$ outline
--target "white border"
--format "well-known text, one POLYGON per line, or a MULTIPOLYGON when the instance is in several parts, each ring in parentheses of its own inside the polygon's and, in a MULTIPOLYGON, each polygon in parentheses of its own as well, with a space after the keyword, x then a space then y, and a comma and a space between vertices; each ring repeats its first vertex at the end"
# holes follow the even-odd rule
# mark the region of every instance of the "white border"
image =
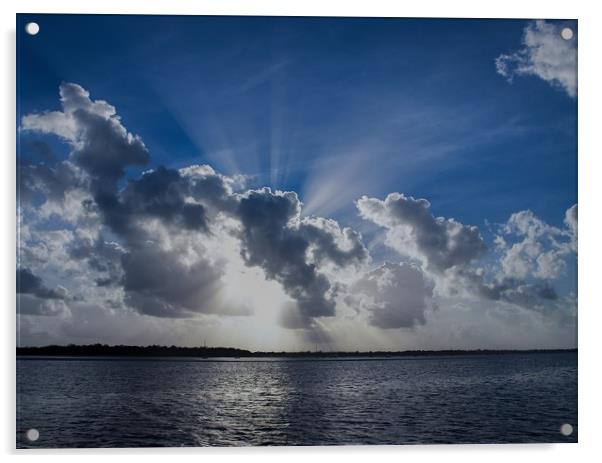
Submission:
POLYGON ((2 344, 3 378, 0 382, 4 399, 3 416, 0 421, 3 453, 9 453, 11 459, 28 460, 38 455, 50 462, 81 459, 83 455, 94 461, 104 461, 108 457, 117 461, 163 461, 167 455, 175 455, 186 460, 243 458, 251 462, 277 461, 304 462, 308 459, 326 460, 341 457, 352 463, 362 462, 374 457, 382 461, 416 460, 462 462, 478 461, 505 462, 509 459, 544 459, 550 462, 561 462, 589 460, 602 453, 600 417, 602 388, 599 370, 601 311, 597 289, 600 285, 597 264, 601 257, 599 244, 602 183, 599 179, 602 152, 599 134, 600 130, 602 101, 599 88, 602 81, 599 50, 602 43, 600 18, 594 1, 541 1, 509 0, 494 2, 467 0, 384 1, 326 0, 269 1, 249 0, 165 0, 161 1, 111 0, 49 1, 35 0, 4 0, 0 2, 3 46, 0 124, 3 139, 1 197, 3 261, 1 282, 4 299, 4 340, 2 344), (518 445, 367 447, 347 447, 244 449, 164 449, 41 451, 15 451, 14 393, 15 288, 15 17, 16 12, 59 13, 184 14, 323 16, 479 17, 484 18, 578 18, 579 24, 579 330, 579 444, 549 445, 518 445))

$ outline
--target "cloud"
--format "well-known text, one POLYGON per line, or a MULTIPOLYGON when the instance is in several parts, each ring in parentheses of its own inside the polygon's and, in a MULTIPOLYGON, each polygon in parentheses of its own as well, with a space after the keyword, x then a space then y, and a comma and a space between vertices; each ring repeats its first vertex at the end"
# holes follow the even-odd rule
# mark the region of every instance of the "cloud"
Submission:
POLYGON ((358 305, 360 309, 368 311, 370 324, 383 329, 402 328, 409 328, 426 323, 425 311, 432 306, 431 299, 434 289, 418 266, 407 263, 396 264, 387 262, 367 273, 355 283, 351 289, 351 301, 358 305))
POLYGON ((123 269, 121 264, 121 260, 126 251, 124 248, 114 241, 106 241, 103 236, 100 234, 94 237, 84 236, 70 242, 67 247, 68 254, 74 261, 85 261, 94 273, 94 283, 98 286, 113 286, 118 285, 123 277, 123 269))
MULTIPOLYGON (((295 305, 282 320, 286 326, 318 329, 314 318, 335 315, 336 295, 340 285, 332 276, 333 268, 360 265, 369 258, 359 233, 347 228, 341 228, 336 221, 315 217, 301 217, 301 203, 294 192, 276 192, 266 189, 236 193, 234 188, 243 185, 243 178, 222 176, 208 166, 196 165, 177 170, 160 166, 145 172, 137 179, 129 179, 123 188, 117 186, 128 166, 146 164, 150 158, 142 141, 123 127, 114 107, 101 100, 92 101, 88 92, 76 84, 62 84, 60 90, 63 111, 25 116, 22 121, 23 130, 52 133, 66 139, 73 146, 69 158, 52 170, 31 176, 31 196, 42 195, 44 210, 54 201, 62 204, 78 188, 88 193, 75 208, 80 211, 73 225, 79 227, 84 217, 96 219, 85 236, 74 238, 67 245, 71 258, 87 261, 97 287, 121 289, 123 303, 141 313, 161 317, 189 317, 201 314, 247 314, 249 308, 225 306, 224 285, 225 271, 232 259, 241 259, 247 266, 261 268, 267 279, 278 281, 295 305), (219 245, 233 236, 237 238, 238 256, 226 255, 219 245), (102 235, 116 236, 118 243, 111 244, 102 235), (74 175, 57 175, 63 170, 74 175)), ((55 207, 59 214, 66 214, 65 208, 55 207)), ((31 210, 39 215, 39 207, 31 210)))
POLYGON ((19 294, 17 300, 18 304, 17 309, 19 315, 53 317, 60 316, 69 313, 69 308, 63 299, 44 299, 31 294, 19 294))
POLYGON ((124 273, 123 286, 126 293, 125 302, 141 313, 154 316, 176 318, 193 316, 199 313, 218 313, 223 312, 217 296, 220 288, 221 268, 202 258, 198 258, 188 264, 181 257, 182 250, 167 250, 157 249, 154 245, 134 249, 124 255, 122 260, 124 273))
POLYGON ((20 311, 22 315, 66 315, 61 317, 23 317, 28 332, 38 337, 40 326, 56 326, 69 317, 68 328, 56 328, 55 333, 90 333, 90 329, 76 324, 100 319, 105 327, 115 326, 115 319, 135 320, 140 330, 191 323, 228 323, 252 326, 262 334, 269 323, 273 330, 294 329, 306 342, 328 343, 340 338, 344 323, 360 325, 379 339, 398 328, 414 333, 430 323, 436 301, 465 297, 505 307, 525 308, 542 314, 563 303, 551 283, 561 260, 576 250, 577 206, 566 211, 564 228, 554 229, 526 212, 517 213, 499 231, 492 268, 498 273, 476 267, 490 256, 478 228, 453 219, 433 216, 428 200, 391 192, 384 200, 362 196, 356 203, 361 216, 385 229, 386 245, 399 253, 376 262, 364 244, 360 233, 331 219, 305 215, 304 206, 295 192, 246 188, 244 176, 224 176, 205 164, 176 169, 156 165, 135 178, 124 178, 128 167, 147 164, 150 158, 142 140, 125 129, 114 107, 101 100, 92 100, 88 92, 76 84, 63 84, 60 89, 62 110, 24 116, 22 130, 55 134, 68 142, 71 150, 65 161, 32 159, 20 163, 19 219, 20 311), (44 281, 63 281, 67 288, 50 288, 44 281), (520 252, 511 251, 514 245, 524 242, 520 252), (538 254, 529 249, 534 246, 542 251, 538 254), (402 262, 389 262, 395 256, 402 262), (253 318, 237 319, 255 313, 253 318))
POLYGON ((215 294, 221 286, 223 264, 207 255, 207 249, 201 244, 209 230, 209 215, 233 209, 237 202, 231 187, 240 180, 221 176, 207 166, 190 166, 179 171, 160 166, 143 174, 140 178, 128 181, 124 189, 118 189, 118 181, 123 178, 126 167, 146 164, 150 158, 142 140, 125 129, 114 107, 102 100, 91 101, 89 93, 77 84, 61 84, 60 95, 63 111, 29 115, 22 118, 22 130, 54 134, 68 141, 73 147, 68 159, 53 169, 29 165, 26 185, 29 198, 42 194, 46 206, 78 186, 89 192, 89 199, 83 199, 78 207, 82 214, 94 214, 121 242, 118 251, 106 243, 97 224, 96 235, 69 243, 72 258, 85 260, 96 274, 95 283, 99 286, 121 286, 124 292, 124 302, 139 312, 162 317, 181 317, 204 313, 239 313, 236 308, 228 308, 216 303, 215 294))
POLYGON ((316 317, 333 316, 335 312, 335 299, 337 288, 320 269, 320 265, 325 261, 341 266, 364 262, 367 258, 367 252, 362 243, 360 235, 348 229, 341 230, 336 222, 317 218, 308 218, 301 220, 301 204, 296 193, 279 191, 273 192, 268 188, 249 191, 242 196, 237 211, 237 215, 241 222, 241 253, 247 265, 261 267, 265 272, 268 279, 274 279, 282 284, 286 292, 296 303, 295 313, 282 319, 286 325, 292 327, 307 326, 316 317))
POLYGON ((472 295, 490 301, 503 301, 526 308, 544 310, 548 301, 556 301, 558 297, 550 281, 558 277, 564 268, 567 255, 576 250, 576 205, 569 209, 565 215, 566 229, 562 230, 548 225, 528 211, 516 212, 501 228, 502 233, 495 240, 499 260, 494 261, 495 272, 487 276, 485 270, 476 265, 479 259, 486 257, 487 248, 477 227, 463 224, 453 219, 433 216, 429 211, 430 203, 425 199, 416 199, 400 193, 391 193, 383 200, 364 197, 356 202, 361 216, 386 229, 385 244, 394 249, 401 255, 419 262, 436 284, 435 288, 440 295, 454 296, 459 294, 472 295), (508 243, 511 238, 516 242, 508 243))
POLYGON ((383 201, 375 198, 362 197, 356 204, 362 217, 375 223, 387 229, 387 244, 402 254, 418 259, 430 270, 436 272, 442 272, 454 266, 463 266, 480 257, 486 249, 484 242, 477 227, 464 225, 453 219, 447 219, 440 217, 435 217, 429 212, 430 204, 426 199, 416 199, 400 193, 391 193, 383 201))
POLYGON ((146 172, 138 180, 130 181, 126 187, 114 201, 108 201, 100 204, 109 224, 116 232, 127 233, 127 229, 135 219, 154 218, 164 223, 191 230, 208 231, 208 226, 205 208, 202 204, 189 200, 188 185, 177 170, 169 169, 161 166, 154 170, 146 172))
POLYGON ((54 134, 68 141, 72 148, 68 159, 55 168, 31 167, 26 178, 31 196, 40 195, 44 196, 43 208, 33 206, 32 213, 40 216, 50 205, 80 187, 89 193, 74 207, 80 211, 76 226, 83 215, 98 217, 101 221, 92 224, 88 236, 66 243, 73 259, 85 259, 96 275, 95 282, 98 286, 113 286, 119 283, 125 293, 124 301, 143 313, 151 312, 155 315, 181 317, 185 313, 220 310, 204 302, 208 295, 193 306, 190 302, 191 295, 218 284, 220 274, 203 253, 203 247, 198 245, 185 246, 189 231, 207 232, 206 208, 192 196, 207 196, 225 182, 220 176, 213 175, 213 185, 202 187, 211 176, 207 168, 203 173, 189 169, 182 174, 178 171, 161 167, 147 173, 137 180, 129 181, 122 191, 117 186, 129 166, 145 164, 151 159, 141 139, 125 130, 114 107, 102 100, 92 101, 88 92, 78 85, 65 83, 60 86, 61 111, 23 116, 21 130, 54 134), (102 222, 121 242, 119 250, 107 245, 102 236, 102 222), (195 285, 199 288, 195 293, 191 287, 195 285))
POLYGON ((18 302, 18 313, 24 315, 33 315, 52 316, 59 315, 67 311, 67 307, 64 301, 68 298, 68 293, 66 289, 60 286, 55 289, 48 288, 43 282, 41 278, 25 268, 19 268, 16 275, 18 302))
POLYGON ((565 272, 567 258, 577 250, 577 204, 565 211, 565 229, 551 226, 540 219, 530 210, 514 212, 505 224, 499 227, 499 233, 495 238, 497 256, 493 266, 495 270, 492 281, 486 281, 484 270, 466 267, 447 274, 451 281, 449 285, 464 286, 474 293, 486 299, 505 301, 524 308, 542 311, 555 310, 557 305, 550 303, 560 299, 552 283, 565 272))
POLYGON ((498 56, 495 61, 497 72, 511 82, 515 76, 528 75, 537 76, 555 87, 563 89, 571 97, 577 97, 577 35, 566 41, 561 34, 563 26, 546 22, 541 19, 528 24, 524 29, 523 42, 523 48, 515 52, 498 56))
POLYGON ((19 268, 17 271, 16 282, 17 280, 17 293, 22 294, 32 294, 43 299, 66 299, 66 291, 60 287, 56 290, 50 289, 45 286, 41 278, 33 274, 29 269, 19 268))
POLYGON ((447 279, 446 284, 457 290, 450 293, 457 294, 459 288, 478 296, 483 299, 493 301, 504 301, 528 309, 544 310, 548 301, 555 301, 559 298, 554 288, 548 281, 541 282, 527 283, 523 280, 509 277, 495 278, 491 281, 486 281, 483 269, 467 268, 456 270, 446 275, 447 279))
POLYGON ((89 92, 77 84, 63 83, 60 87, 60 100, 63 108, 63 112, 57 111, 27 115, 22 118, 21 130, 54 134, 68 141, 73 147, 70 157, 71 161, 89 174, 93 180, 103 180, 94 186, 101 190, 107 186, 105 182, 114 182, 123 176, 125 167, 149 163, 150 156, 140 137, 133 135, 126 130, 117 114, 115 108, 102 100, 91 101, 89 92))
POLYGON ((235 209, 238 203, 236 195, 233 194, 236 188, 242 188, 245 183, 245 178, 240 175, 231 177, 223 175, 217 172, 211 167, 207 165, 192 165, 178 170, 180 175, 186 182, 186 191, 188 195, 198 201, 202 201, 204 205, 209 211, 213 210, 216 214, 222 211, 229 212, 235 209))
POLYGON ((318 217, 304 217, 300 222, 299 227, 300 231, 307 239, 311 243, 310 252, 313 260, 318 263, 329 261, 339 266, 343 267, 351 264, 365 262, 368 258, 368 253, 362 241, 362 237, 360 233, 348 227, 341 229, 340 225, 335 220, 318 217))
POLYGON ((566 210, 564 222, 568 228, 570 232, 571 240, 571 250, 575 252, 577 251, 577 244, 578 222, 578 205, 576 204, 566 210))
POLYGON ((517 278, 522 279, 533 277, 545 280, 551 280, 559 277, 565 270, 567 256, 576 251, 577 241, 577 204, 565 211, 565 228, 559 228, 548 225, 528 210, 522 211, 512 214, 507 223, 502 226, 495 240, 498 250, 501 254, 500 261, 500 276, 504 278, 517 278))
POLYGON ((19 182, 17 192, 19 203, 29 203, 39 201, 43 198, 46 201, 61 202, 65 200, 65 196, 68 190, 83 186, 82 179, 77 170, 70 162, 60 162, 53 166, 41 163, 35 163, 27 161, 20 161, 18 165, 18 170, 19 182))

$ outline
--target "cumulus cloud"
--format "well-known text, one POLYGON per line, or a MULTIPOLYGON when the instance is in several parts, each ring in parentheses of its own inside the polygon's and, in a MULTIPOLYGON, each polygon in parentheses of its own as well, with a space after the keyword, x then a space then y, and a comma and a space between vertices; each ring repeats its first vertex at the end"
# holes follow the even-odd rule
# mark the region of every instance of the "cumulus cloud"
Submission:
POLYGON ((475 295, 485 300, 502 301, 526 308, 543 310, 548 301, 556 301, 558 297, 550 281, 558 277, 565 267, 566 256, 576 250, 576 205, 568 210, 565 216, 566 228, 561 230, 546 224, 529 211, 515 212, 501 229, 502 233, 495 237, 496 251, 500 255, 495 266, 497 270, 488 276, 482 267, 477 266, 478 259, 485 256, 487 248, 477 227, 463 224, 453 219, 433 216, 429 211, 430 203, 425 199, 417 199, 398 193, 391 193, 383 200, 363 196, 357 203, 361 216, 386 229, 385 244, 401 254, 419 262, 436 283, 438 293, 451 296, 460 294, 475 295))
MULTIPOLYGON (((101 221, 93 224, 88 237, 73 236, 73 240, 67 244, 71 257, 86 260, 97 276, 95 282, 99 286, 120 285, 125 292, 125 302, 143 313, 150 312, 157 315, 178 317, 187 311, 202 311, 208 306, 201 297, 195 306, 191 307, 189 294, 175 295, 175 287, 191 292, 193 268, 198 274, 197 285, 201 288, 211 286, 209 281, 203 285, 203 274, 217 284, 219 273, 212 268, 206 268, 211 262, 199 251, 203 246, 189 247, 183 252, 181 246, 168 249, 180 235, 180 242, 185 242, 189 231, 207 231, 205 207, 193 198, 189 189, 195 187, 197 195, 202 188, 200 175, 186 172, 186 178, 177 171, 160 167, 147 173, 138 179, 129 181, 124 189, 119 190, 118 181, 123 178, 126 167, 147 164, 150 157, 141 139, 126 130, 113 106, 102 100, 92 100, 89 93, 77 84, 64 83, 60 87, 60 99, 63 110, 23 116, 21 130, 54 134, 68 141, 72 148, 68 159, 52 170, 36 167, 27 178, 29 189, 45 198, 44 209, 48 209, 54 198, 63 196, 78 186, 86 190, 88 194, 76 207, 84 215, 97 217, 101 221), (116 247, 108 246, 101 235, 103 223, 122 243, 116 247), (176 237, 172 240, 164 239, 171 233, 176 237), (153 269, 153 278, 149 277, 147 269, 153 269), (63 171, 75 173, 69 177, 63 171), (74 178, 81 179, 77 185, 74 178)), ((36 211, 40 215, 42 207, 36 211)))
POLYGON ((440 217, 435 217, 429 212, 430 204, 426 199, 416 199, 400 193, 391 193, 383 201, 375 198, 361 197, 356 204, 362 217, 388 229, 386 243, 402 254, 418 259, 431 271, 440 272, 455 266, 465 266, 482 255, 486 248, 485 244, 477 227, 464 225, 453 219, 447 219, 440 217))
POLYGON ((348 227, 341 229, 340 225, 335 220, 318 217, 305 217, 299 221, 298 228, 301 234, 310 244, 308 251, 312 262, 319 264, 326 262, 330 262, 338 266, 343 267, 354 264, 360 264, 368 259, 368 253, 363 243, 361 234, 354 230, 348 227))
POLYGON ((130 182, 113 203, 100 206, 106 224, 110 230, 121 238, 125 249, 121 259, 122 276, 121 284, 125 293, 124 302, 141 313, 163 317, 187 317, 205 313, 243 314, 247 311, 222 305, 217 295, 221 290, 224 266, 219 257, 211 256, 210 248, 219 246, 211 236, 206 207, 200 201, 201 197, 190 198, 186 190, 188 181, 176 171, 160 168, 142 176, 139 180, 130 182))
POLYGON ((511 81, 515 76, 528 75, 536 76, 556 87, 563 89, 570 97, 577 97, 577 39, 576 35, 566 41, 562 36, 561 32, 564 26, 553 24, 542 20, 538 20, 528 24, 524 29, 523 42, 523 48, 509 54, 502 54, 495 59, 497 72, 511 81))
POLYGON ((513 213, 506 223, 499 227, 499 232, 494 241, 496 246, 493 276, 487 281, 483 270, 471 268, 457 269, 451 277, 452 285, 465 285, 472 292, 487 299, 504 301, 525 308, 543 311, 557 307, 549 303, 560 299, 552 282, 561 276, 565 271, 568 257, 576 251, 577 235, 577 205, 573 205, 565 214, 565 228, 560 228, 549 225, 528 210, 513 213))
POLYGON ((130 180, 124 190, 118 195, 110 197, 105 196, 97 199, 96 203, 100 209, 106 222, 116 233, 132 235, 139 232, 136 226, 140 220, 149 219, 156 219, 162 222, 186 229, 207 231, 208 227, 205 208, 202 204, 188 199, 187 184, 177 170, 160 167, 154 170, 146 172, 137 180, 130 180))
POLYGON ((79 216, 70 223, 79 229, 84 216, 90 227, 85 236, 70 235, 72 239, 66 246, 72 258, 86 261, 95 275, 94 283, 99 287, 116 287, 123 291, 122 302, 140 313, 161 317, 189 317, 198 314, 247 314, 249 309, 223 305, 223 284, 225 268, 232 257, 221 254, 220 243, 233 236, 238 240, 239 257, 247 266, 261 268, 267 279, 277 281, 293 301, 282 320, 289 327, 317 328, 314 318, 334 315, 338 282, 332 281, 332 268, 360 265, 369 258, 359 233, 347 228, 341 228, 336 221, 315 217, 300 217, 301 203, 294 192, 273 192, 267 189, 236 193, 235 188, 243 185, 244 178, 223 176, 208 166, 196 165, 177 170, 160 166, 145 172, 137 179, 128 179, 123 187, 118 186, 127 167, 148 163, 149 155, 141 139, 126 130, 113 106, 102 100, 92 100, 88 92, 77 84, 61 84, 60 97, 63 110, 25 116, 22 120, 22 130, 54 134, 68 141, 72 148, 67 160, 50 169, 32 165, 26 182, 28 198, 39 196, 45 198, 32 209, 40 216, 40 203, 48 210, 55 199, 63 208, 55 207, 58 215, 65 215, 65 199, 79 189, 88 194, 80 194, 79 216), (102 234, 114 235, 119 243, 106 240, 102 234))
POLYGON ((552 227, 534 215, 532 211, 527 210, 514 213, 502 227, 495 241, 501 254, 500 261, 500 275, 505 278, 517 278, 522 279, 533 277, 545 280, 551 280, 560 276, 565 269, 567 256, 576 251, 577 239, 577 204, 565 211, 565 228, 552 227))
POLYGON ((261 267, 269 279, 274 279, 282 284, 286 292, 296 302, 296 306, 290 310, 295 314, 284 318, 284 323, 292 327, 304 326, 311 322, 314 317, 333 316, 335 312, 335 298, 337 289, 319 269, 321 262, 328 261, 340 266, 363 262, 367 257, 367 252, 362 243, 360 235, 348 229, 341 231, 336 222, 322 219, 301 219, 301 204, 296 193, 279 191, 273 192, 267 187, 260 190, 252 190, 241 196, 237 214, 242 224, 241 237, 241 250, 243 258, 248 265, 261 267))
POLYGON ((369 323, 374 326, 385 329, 396 328, 409 328, 426 323, 425 311, 432 307, 433 287, 418 266, 407 263, 396 264, 387 262, 367 273, 355 283, 351 289, 351 296, 350 301, 369 313, 369 323))
POLYGON ((128 132, 122 124, 114 107, 102 100, 91 101, 89 92, 77 84, 63 83, 60 87, 60 100, 64 111, 57 111, 27 115, 22 118, 21 125, 22 130, 54 134, 68 141, 73 147, 70 157, 73 162, 87 172, 96 181, 96 188, 101 189, 109 182, 114 182, 123 176, 125 167, 146 164, 150 158, 148 151, 139 137, 128 132))

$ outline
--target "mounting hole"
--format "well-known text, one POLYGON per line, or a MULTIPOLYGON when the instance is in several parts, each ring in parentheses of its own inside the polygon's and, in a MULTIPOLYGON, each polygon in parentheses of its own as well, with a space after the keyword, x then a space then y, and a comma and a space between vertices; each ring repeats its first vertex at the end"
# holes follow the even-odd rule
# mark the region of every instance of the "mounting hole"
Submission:
POLYGON ((573 36, 573 32, 571 28, 563 28, 561 31, 561 36, 563 39, 568 41, 568 40, 572 39, 573 36))
POLYGON ((38 430, 33 428, 26 431, 26 437, 29 441, 33 442, 38 440, 40 436, 40 434, 38 430))
POLYGON ((35 22, 30 22, 25 25, 25 30, 27 34, 32 35, 37 35, 40 29, 39 25, 35 22))
POLYGON ((573 427, 571 424, 565 423, 560 428, 560 433, 564 436, 570 436, 573 432, 573 427))

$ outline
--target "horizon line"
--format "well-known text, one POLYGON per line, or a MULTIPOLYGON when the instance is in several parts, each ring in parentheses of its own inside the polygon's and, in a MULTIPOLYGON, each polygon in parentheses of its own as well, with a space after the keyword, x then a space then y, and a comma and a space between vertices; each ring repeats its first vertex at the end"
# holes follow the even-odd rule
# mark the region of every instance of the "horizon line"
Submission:
POLYGON ((500 349, 485 348, 469 349, 416 349, 394 350, 370 350, 366 351, 356 350, 299 350, 295 351, 277 350, 254 350, 232 347, 220 346, 210 347, 204 346, 188 347, 184 346, 108 344, 95 343, 79 345, 75 344, 61 345, 27 346, 16 347, 16 355, 32 355, 50 356, 59 354, 66 355, 94 356, 110 354, 120 356, 143 356, 167 354, 221 354, 218 356, 267 356, 330 355, 355 356, 372 355, 423 355, 486 354, 578 352, 578 347, 568 348, 500 349))

